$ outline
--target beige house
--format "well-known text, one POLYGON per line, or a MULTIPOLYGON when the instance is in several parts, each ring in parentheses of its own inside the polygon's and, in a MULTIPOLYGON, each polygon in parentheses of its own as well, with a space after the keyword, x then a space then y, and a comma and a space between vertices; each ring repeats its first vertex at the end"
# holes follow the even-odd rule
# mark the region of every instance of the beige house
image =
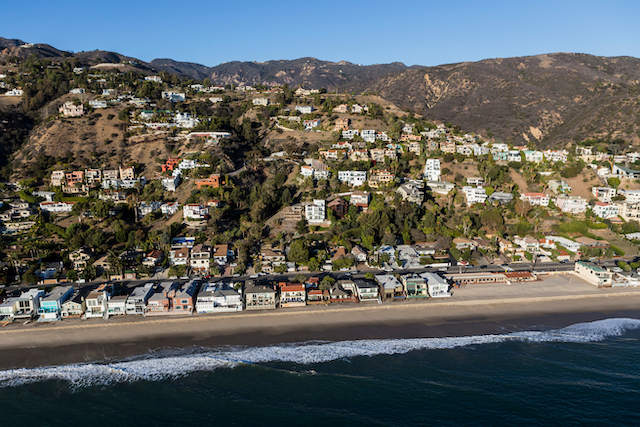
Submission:
POLYGON ((69 260, 73 263, 73 267, 75 270, 82 271, 87 265, 87 263, 90 259, 92 255, 92 251, 87 247, 83 247, 70 253, 69 256, 69 260))

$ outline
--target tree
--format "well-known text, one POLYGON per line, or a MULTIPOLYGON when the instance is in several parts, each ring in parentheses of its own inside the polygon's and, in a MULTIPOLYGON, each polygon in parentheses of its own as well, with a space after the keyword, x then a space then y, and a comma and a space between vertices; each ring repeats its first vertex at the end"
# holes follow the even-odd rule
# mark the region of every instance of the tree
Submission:
POLYGON ((335 279, 330 276, 325 276, 320 283, 319 288, 321 290, 330 290, 332 286, 335 282, 335 279))
POLYGON ((308 263, 307 265, 309 269, 309 271, 318 271, 320 267, 319 263, 316 258, 311 258, 308 263))
POLYGON ((298 283, 304 283, 306 280, 306 276, 302 274, 297 274, 293 280, 293 282, 298 283))
POLYGON ((373 280, 375 279, 375 275, 372 273, 366 273, 365 275, 365 279, 368 280, 373 280))
POLYGON ((518 200, 517 200, 514 207, 516 213, 522 217, 524 217, 531 211, 532 207, 528 201, 518 200))
POLYGON ((298 264, 306 264, 309 260, 309 249, 307 243, 304 239, 298 239, 291 242, 288 258, 289 256, 289 260, 298 264))
POLYGON ((95 279, 96 275, 96 268, 92 265, 87 265, 80 274, 80 275, 83 279, 87 281, 91 281, 95 279))
POLYGON ((302 219, 296 223, 296 231, 300 234, 304 234, 308 232, 307 224, 306 223, 305 219, 302 219))
POLYGON ((607 183, 612 187, 617 189, 621 182, 619 178, 615 177, 611 177, 607 179, 607 183))
POLYGON ((72 282, 76 282, 78 279, 78 274, 76 270, 69 270, 68 272, 67 270, 66 277, 67 279, 72 282))

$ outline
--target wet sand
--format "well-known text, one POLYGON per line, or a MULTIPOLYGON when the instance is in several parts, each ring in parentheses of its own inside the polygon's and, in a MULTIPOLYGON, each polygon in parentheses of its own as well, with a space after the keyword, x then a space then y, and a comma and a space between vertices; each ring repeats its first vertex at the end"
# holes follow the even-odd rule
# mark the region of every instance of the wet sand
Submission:
POLYGON ((577 323, 616 317, 640 318, 640 289, 599 289, 575 279, 555 278, 551 281, 512 285, 501 284, 476 285, 454 290, 454 297, 431 300, 356 304, 348 303, 290 309, 205 315, 142 317, 127 316, 109 319, 70 319, 54 323, 12 324, 0 330, 0 369, 104 361, 134 356, 165 348, 183 348, 192 346, 215 347, 229 345, 258 346, 314 340, 340 341, 344 340, 460 336, 511 332, 521 330, 558 328, 577 323))

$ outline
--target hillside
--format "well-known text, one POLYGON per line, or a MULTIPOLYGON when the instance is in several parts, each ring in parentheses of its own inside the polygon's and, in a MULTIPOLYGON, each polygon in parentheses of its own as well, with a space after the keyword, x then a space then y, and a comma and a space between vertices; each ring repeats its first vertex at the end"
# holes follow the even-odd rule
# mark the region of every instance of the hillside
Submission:
POLYGON ((373 92, 403 108, 411 109, 435 120, 454 123, 464 128, 518 144, 532 142, 541 147, 558 146, 570 141, 593 137, 611 138, 620 137, 636 143, 640 140, 640 117, 637 110, 640 92, 640 59, 628 57, 607 58, 581 54, 558 53, 536 56, 489 60, 402 71, 388 75, 368 84, 349 84, 346 89, 373 92))
POLYGON ((540 148, 559 147, 578 140, 597 137, 606 141, 621 138, 633 144, 640 144, 640 117, 638 111, 640 88, 640 60, 632 57, 600 57, 583 54, 561 53, 450 64, 433 67, 408 67, 401 63, 381 64, 363 66, 344 61, 331 62, 310 58, 261 62, 230 62, 211 67, 189 62, 180 62, 169 59, 157 59, 148 63, 113 52, 97 51, 75 53, 65 52, 44 44, 30 46, 19 40, 0 38, 0 61, 14 54, 23 58, 35 53, 41 57, 53 60, 72 57, 75 65, 131 62, 137 71, 148 73, 162 71, 199 80, 209 79, 213 85, 263 85, 267 86, 287 84, 291 87, 324 88, 330 91, 376 94, 403 109, 410 110, 436 122, 452 123, 468 131, 501 141, 516 144, 532 143, 540 148))

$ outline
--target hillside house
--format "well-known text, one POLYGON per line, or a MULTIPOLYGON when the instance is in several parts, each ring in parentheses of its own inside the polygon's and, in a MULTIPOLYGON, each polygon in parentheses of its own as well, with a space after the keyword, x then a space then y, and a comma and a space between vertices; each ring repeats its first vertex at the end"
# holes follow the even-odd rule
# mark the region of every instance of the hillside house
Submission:
POLYGON ((59 113, 66 117, 80 117, 85 113, 83 104, 76 105, 71 102, 66 102, 61 106, 59 108, 59 113))

